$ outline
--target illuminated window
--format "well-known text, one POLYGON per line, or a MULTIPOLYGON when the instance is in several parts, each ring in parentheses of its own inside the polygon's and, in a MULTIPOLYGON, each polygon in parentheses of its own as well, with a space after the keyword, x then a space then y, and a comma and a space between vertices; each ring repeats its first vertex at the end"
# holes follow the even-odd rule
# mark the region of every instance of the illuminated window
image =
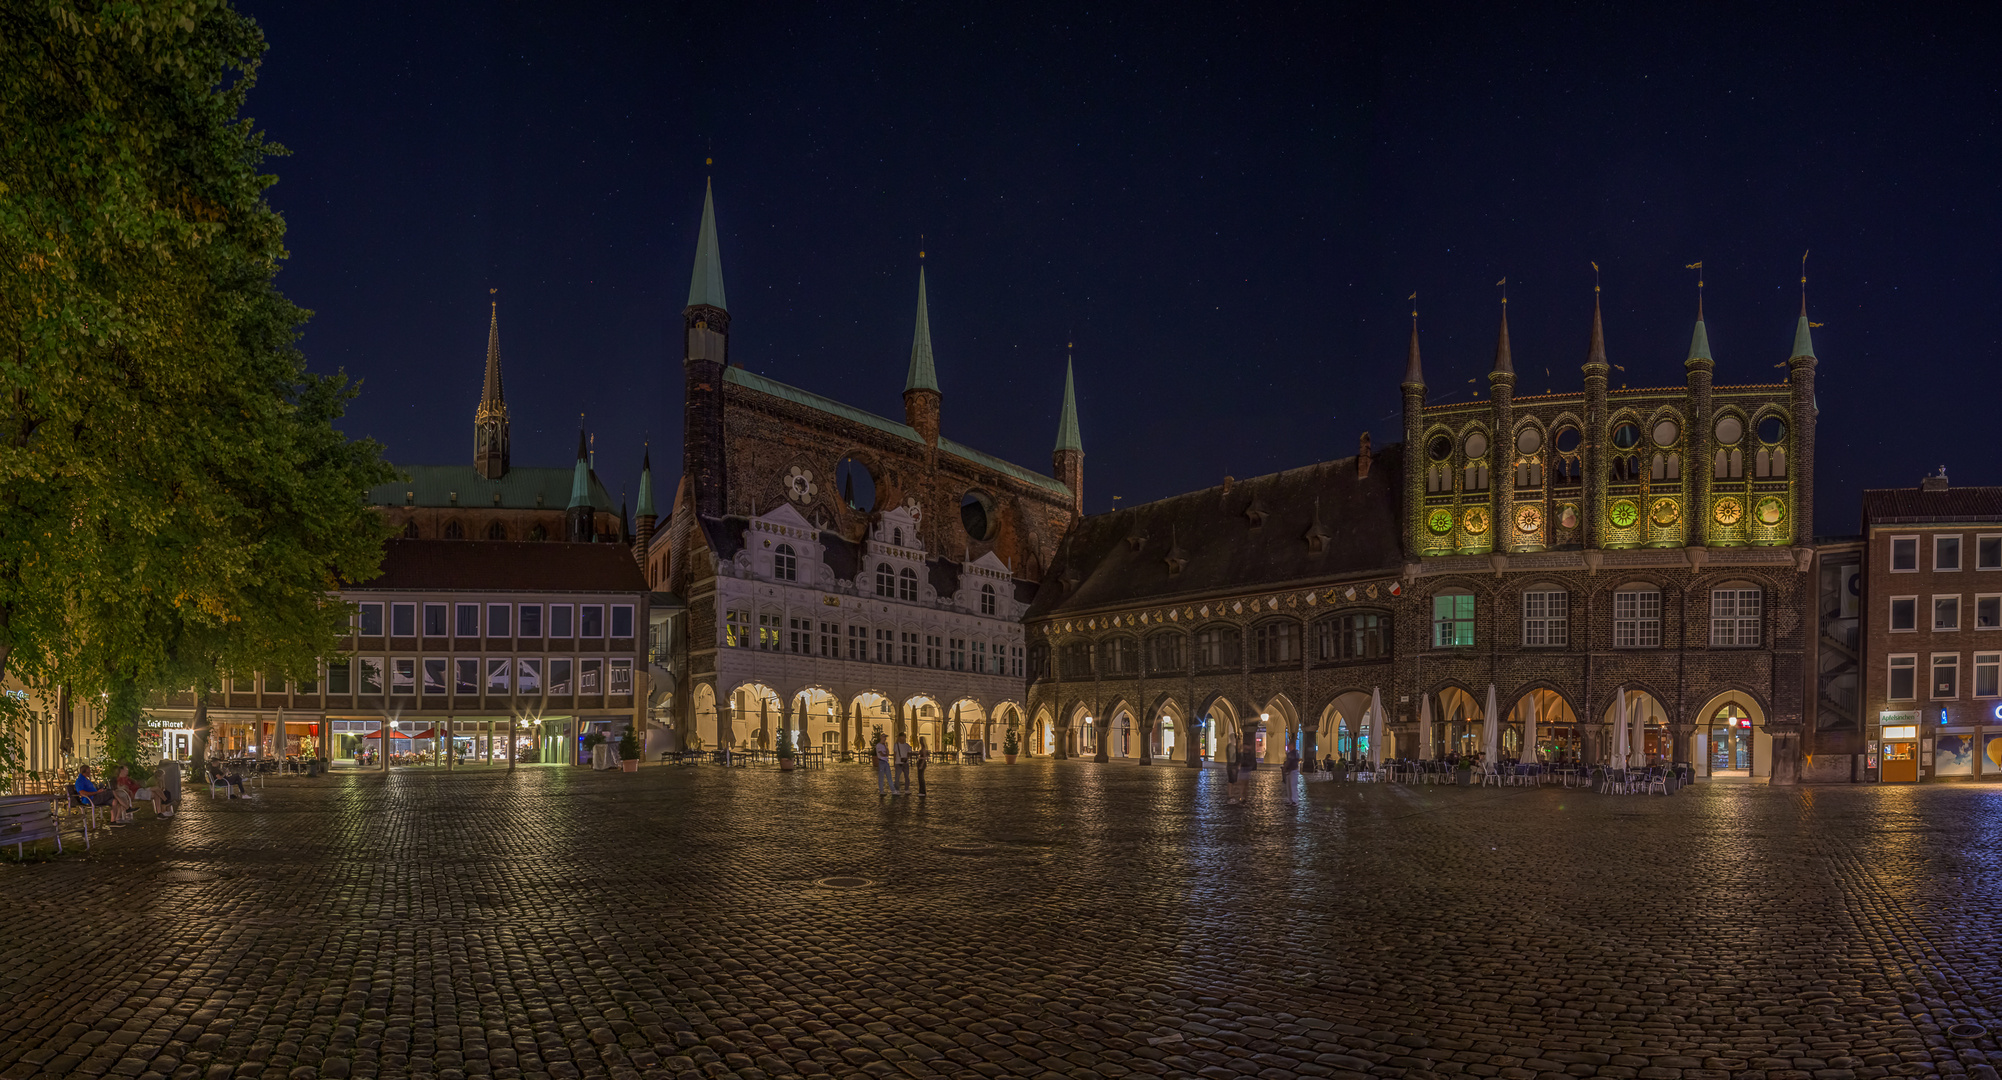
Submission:
POLYGON ((1435 595, 1433 602, 1434 647, 1443 648, 1470 647, 1475 643, 1474 615, 1475 611, 1475 599, 1472 594, 1463 590, 1452 590, 1435 595))

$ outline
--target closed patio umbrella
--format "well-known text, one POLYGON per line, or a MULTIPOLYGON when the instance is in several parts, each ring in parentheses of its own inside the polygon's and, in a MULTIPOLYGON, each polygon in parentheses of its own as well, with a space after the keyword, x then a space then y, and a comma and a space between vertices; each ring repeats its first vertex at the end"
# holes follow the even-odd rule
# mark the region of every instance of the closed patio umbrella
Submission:
POLYGON ((1533 692, 1523 702, 1523 719, 1524 729, 1522 749, 1522 760, 1531 763, 1537 762, 1536 742, 1537 702, 1533 692))
POLYGON ((1436 754, 1435 748, 1430 694, 1421 694, 1420 728, 1420 760, 1431 760, 1436 754))
POLYGON ((1648 709, 1641 707, 1634 707, 1630 709, 1633 718, 1632 751, 1634 763, 1637 767, 1645 767, 1648 763, 1645 745, 1645 737, 1648 709))
POLYGON ((1609 756, 1609 765, 1615 769, 1626 768, 1630 752, 1631 733, 1625 691, 1623 685, 1615 691, 1615 709, 1612 744, 1609 756))
POLYGON ((1484 763, 1489 766, 1499 766, 1499 720, 1498 716, 1496 686, 1491 682, 1487 695, 1483 723, 1483 741, 1484 763))
POLYGON ((1384 726, 1380 688, 1373 688, 1369 713, 1368 739, 1369 745, 1369 760, 1373 766, 1380 765, 1383 759, 1383 748, 1384 726))

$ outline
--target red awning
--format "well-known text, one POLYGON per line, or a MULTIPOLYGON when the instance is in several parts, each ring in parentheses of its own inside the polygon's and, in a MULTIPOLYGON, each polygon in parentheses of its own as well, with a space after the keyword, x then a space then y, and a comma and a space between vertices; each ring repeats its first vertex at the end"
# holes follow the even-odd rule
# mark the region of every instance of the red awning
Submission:
MULTIPOLYGON (((367 734, 361 737, 365 739, 375 739, 381 737, 381 731, 367 733, 367 734)), ((399 732, 392 732, 393 738, 397 739, 408 740, 413 737, 399 732)))

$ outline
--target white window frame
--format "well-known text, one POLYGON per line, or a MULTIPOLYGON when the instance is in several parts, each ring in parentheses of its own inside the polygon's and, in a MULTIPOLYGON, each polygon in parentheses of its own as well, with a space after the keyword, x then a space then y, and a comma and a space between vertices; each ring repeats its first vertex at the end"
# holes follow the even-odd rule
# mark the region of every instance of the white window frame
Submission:
POLYGON ((1970 688, 1975 699, 2002 697, 2002 652, 1976 652, 1973 657, 1974 678, 1970 688), (1987 680, 1987 688, 1984 693, 1983 684, 1984 675, 1987 680))
POLYGON ((611 638, 622 639, 634 637, 635 606, 615 604, 610 606, 608 615, 607 634, 611 638), (621 613, 623 613, 627 629, 626 633, 618 633, 617 629, 621 613))
POLYGON ((355 619, 355 625, 358 636, 382 637, 387 635, 387 628, 385 606, 382 602, 364 602, 358 604, 355 619), (366 629, 366 619, 371 608, 374 612, 377 628, 376 632, 370 634, 366 629))
POLYGON ((1900 535, 1888 537, 1889 545, 1887 549, 1888 555, 1887 561, 1888 573, 1919 573, 1919 545, 1920 537, 1916 535, 1900 535), (1902 569, 1897 566, 1897 551, 1899 542, 1909 541, 1912 546, 1912 566, 1902 569))
POLYGON ((1984 594, 1978 593, 1974 595, 1975 601, 1974 607, 1975 621, 1972 628, 1976 630, 1997 629, 2002 629, 2002 594, 1990 593, 1984 594), (1985 626, 1981 620, 1981 609, 1984 601, 1993 601, 1996 609, 1996 621, 1985 626))
POLYGON ((1661 648, 1662 597, 1659 588, 1642 588, 1614 592, 1614 604, 1613 643, 1615 648, 1661 648))
POLYGON ((773 576, 775 580, 792 582, 798 580, 798 557, 796 551, 789 544, 781 543, 773 551, 773 576))
POLYGON ((547 617, 546 637, 567 639, 574 638, 576 627, 575 623, 574 606, 567 604, 553 604, 548 606, 547 617), (559 615, 563 626, 558 630, 559 615))
POLYGON ((995 616, 998 608, 997 594, 992 584, 983 584, 980 591, 979 610, 983 616, 995 616))
POLYGON ((1900 702, 1917 700, 1916 689, 1916 666, 1917 654, 1912 653, 1890 655, 1887 659, 1886 701, 1900 702), (1901 670, 1911 672, 1911 693, 1900 697, 1896 692, 1896 673, 1901 670))
POLYGON ((482 665, 479 657, 455 657, 451 671, 452 679, 451 689, 454 696, 469 697, 477 697, 481 694, 482 680, 482 665), (463 677, 468 670, 472 673, 470 680, 463 677), (471 686, 470 690, 459 689, 463 685, 471 686))
POLYGON ((425 602, 421 614, 423 620, 418 627, 419 636, 437 638, 450 636, 452 627, 450 616, 450 605, 442 603, 425 602), (428 633, 429 623, 429 615, 434 609, 440 613, 440 633, 435 634, 428 633))
POLYGON ((416 637, 421 627, 419 619, 418 606, 416 602, 399 602, 390 604, 390 622, 387 628, 389 635, 393 637, 416 637), (395 633, 396 615, 400 612, 407 612, 410 616, 410 634, 400 635, 395 633))
POLYGON ((606 622, 606 615, 603 604, 578 604, 577 633, 578 638, 588 637, 594 639, 604 638, 609 628, 606 622), (585 613, 596 610, 599 623, 599 634, 587 634, 585 627, 585 613))
POLYGON ((1933 533, 1933 569, 1934 573, 1959 572, 1965 567, 1964 554, 1964 535, 1957 533, 1933 533), (1940 566, 1940 549, 1943 543, 1949 541, 1953 543, 1956 555, 1954 565, 1950 567, 1940 566))
POLYGON ((510 693, 512 665, 511 659, 505 657, 489 658, 485 661, 486 674, 485 689, 488 695, 506 696, 510 693))
POLYGON ((1522 601, 1523 643, 1524 647, 1568 647, 1568 591, 1538 589, 1524 592, 1522 601))
POLYGON ((1975 534, 1975 543, 1976 557, 1975 568, 1976 572, 1989 571, 2002 571, 2002 534, 1991 534, 1975 534), (1997 561, 1992 565, 1984 565, 1981 556, 1981 549, 1984 541, 1995 541, 1997 548, 1997 561))
POLYGON ((519 696, 539 696, 542 690, 542 661, 540 657, 520 657, 515 660, 515 690, 519 696))
POLYGON ((482 636, 484 613, 479 602, 466 603, 455 603, 453 614, 452 637, 462 640, 479 640, 482 636), (472 630, 469 634, 461 632, 468 610, 472 615, 472 630))
POLYGON ((754 632, 749 610, 737 609, 728 609, 722 628, 724 635, 722 645, 727 648, 749 648, 754 632))
POLYGON ((517 606, 515 625, 518 638, 540 639, 545 635, 546 625, 543 616, 543 604, 522 604, 517 606), (533 610, 536 626, 534 634, 526 632, 526 615, 533 610))
POLYGON ((425 657, 419 673, 421 697, 441 697, 449 695, 451 674, 449 657, 425 657), (435 664, 438 677, 435 690, 431 681, 435 664))
POLYGON ((550 657, 547 666, 547 691, 550 697, 575 697, 575 666, 574 659, 570 657, 550 657), (559 691, 557 680, 559 669, 562 674, 562 683, 559 691))
POLYGON ((611 696, 630 696, 634 693, 633 670, 634 664, 630 658, 613 658, 608 660, 606 670, 606 693, 611 696))
POLYGON ((1959 666, 1960 652, 1936 652, 1931 654, 1929 669, 1929 700, 1956 700, 1961 696, 1960 691, 1959 666), (1939 674, 1941 670, 1951 670, 1954 678, 1953 694, 1942 695, 1938 692, 1939 674))
POLYGON ((1931 628, 1934 633, 1949 632, 1957 632, 1961 627, 1961 594, 1933 594, 1931 608, 1933 620, 1931 628), (1943 625, 1940 621, 1941 603, 1950 601, 1953 618, 1951 625, 1943 625))
POLYGON ((398 697, 413 697, 417 696, 416 669, 416 657, 397 657, 390 660, 391 695, 398 697))
POLYGON ((605 693, 605 664, 603 658, 593 657, 579 658, 577 665, 577 694, 586 697, 602 697, 605 693), (587 677, 591 683, 596 683, 595 688, 587 687, 587 677))
POLYGON ((385 670, 384 659, 380 657, 358 657, 358 671, 355 683, 356 693, 368 696, 382 696, 385 692, 385 670), (366 689, 372 681, 375 690, 366 689))
POLYGON ((1886 612, 1886 624, 1889 633, 1917 633, 1916 603, 1919 597, 1915 595, 1889 596, 1886 612), (1910 625, 1901 627, 1897 623, 1896 605, 1902 601, 1910 603, 1910 625))
POLYGON ((1758 648, 1762 641, 1763 603, 1763 588, 1738 586, 1712 589, 1710 600, 1710 646, 1728 648, 1758 648), (1720 609, 1727 603, 1731 606, 1729 614, 1720 614, 1720 609), (1744 605, 1749 601, 1752 609, 1748 615, 1744 611, 1744 605), (1750 633, 1748 641, 1745 632, 1749 627, 1750 633))
POLYGON ((513 636, 513 628, 512 605, 504 603, 488 603, 486 607, 486 616, 485 635, 490 638, 508 638, 513 636), (495 632, 495 618, 498 612, 501 629, 499 633, 495 632))
POLYGON ((354 694, 356 664, 352 660, 342 659, 327 662, 325 666, 325 677, 328 695, 345 697, 354 694), (332 685, 337 670, 347 685, 343 690, 335 690, 332 685))

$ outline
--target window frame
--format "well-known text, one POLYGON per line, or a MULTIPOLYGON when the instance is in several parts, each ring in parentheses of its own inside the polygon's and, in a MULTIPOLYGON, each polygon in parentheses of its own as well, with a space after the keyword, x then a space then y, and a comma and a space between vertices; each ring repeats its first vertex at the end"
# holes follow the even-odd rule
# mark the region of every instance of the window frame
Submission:
POLYGON ((1300 624, 1297 620, 1282 617, 1263 620, 1253 626, 1253 667, 1296 666, 1301 660, 1300 624))
POLYGON ((365 696, 384 696, 386 680, 384 657, 358 657, 357 664, 356 693, 365 696), (374 689, 368 689, 372 682, 374 689))
POLYGON ((1478 608, 1477 599, 1470 589, 1444 589, 1432 595, 1431 629, 1430 640, 1433 649, 1469 649, 1477 647, 1478 636, 1477 629, 1478 608), (1457 601, 1465 600, 1466 614, 1455 611, 1442 618, 1440 604, 1444 600, 1455 600, 1454 608, 1460 607, 1457 601), (1462 625, 1465 632, 1465 641, 1460 640, 1462 625))
POLYGON ((1888 572, 1895 574, 1919 572, 1919 545, 1920 537, 1916 534, 1888 536, 1887 559, 1888 572), (1911 546, 1911 566, 1899 568, 1899 545, 1907 541, 1911 546))
POLYGON ((1763 648, 1763 622, 1766 615, 1762 586, 1748 585, 1713 586, 1710 593, 1710 626, 1709 645, 1713 648, 1763 648), (1720 596, 1726 593, 1734 594, 1729 598, 1734 607, 1734 615, 1719 616, 1720 596), (1719 641, 1720 621, 1729 621, 1734 641, 1719 641), (1756 611, 1748 616, 1737 611, 1747 598, 1745 594, 1750 594, 1750 598, 1756 602, 1756 611), (1752 629, 1751 640, 1744 640, 1741 632, 1748 626, 1752 629))
POLYGON ((1970 685, 1970 696, 1976 699, 2002 697, 2002 652, 1977 652, 1973 654, 1973 679, 1970 685), (1988 681, 1988 688, 1984 693, 1983 684, 1984 671, 1988 681))
POLYGON ((898 571, 897 578, 898 600, 905 602, 917 602, 919 594, 918 576, 914 568, 904 567, 898 571))
POLYGON ((514 662, 514 691, 517 696, 524 697, 539 696, 542 692, 542 657, 515 657, 514 662))
POLYGON ((1901 653, 1887 655, 1886 666, 1887 679, 1885 701, 1898 702, 1918 700, 1916 693, 1917 653, 1901 653), (1897 683, 1900 672, 1906 676, 1908 682, 1905 694, 1899 695, 1897 683))
POLYGON ((1935 652, 1930 655, 1929 666, 1929 701, 1951 701, 1960 699, 1960 652, 1935 652), (1952 684, 1951 693, 1943 694, 1939 692, 1940 673, 1943 669, 1952 673, 1952 684))
POLYGON ((575 696, 575 663, 572 657, 551 657, 548 661, 546 671, 546 693, 549 698, 571 698, 575 696), (559 686, 559 671, 561 681, 559 686))
POLYGON ((1522 592, 1522 645, 1527 648, 1568 648, 1568 589, 1532 588, 1522 592), (1534 605, 1541 605, 1541 610, 1535 610, 1534 605))
POLYGON ((773 550, 773 579, 791 582, 797 582, 798 560, 797 554, 790 544, 780 543, 773 550))
POLYGON ((1644 585, 1642 587, 1616 590, 1613 595, 1613 647, 1620 649, 1658 649, 1662 647, 1662 592, 1658 586, 1644 585), (1627 599, 1628 614, 1622 615, 1623 598, 1627 599), (1621 641, 1623 629, 1629 633, 1626 641, 1621 641), (1651 597, 1653 615, 1647 614, 1651 597))
POLYGON ((1974 568, 1977 572, 1988 571, 2002 571, 2002 534, 1984 534, 1976 533, 1975 538, 1976 559, 1974 568), (1992 543, 1996 559, 1991 564, 1986 561, 1984 548, 1992 543))
POLYGON ((385 606, 384 602, 375 602, 362 602, 358 604, 355 619, 355 625, 358 636, 371 637, 386 637, 385 606), (374 616, 375 628, 372 633, 368 628, 369 616, 372 611, 374 616))
POLYGON ((578 604, 577 609, 577 638, 582 639, 600 639, 605 637, 607 628, 606 623, 605 604, 578 604), (594 618, 597 624, 596 633, 591 631, 590 623, 594 618))
POLYGON ((1978 630, 1995 629, 2002 629, 2002 594, 1994 593, 1976 593, 1974 607, 1975 619, 1972 629, 1978 630), (1986 603, 1993 611, 1992 621, 1983 623, 1983 607, 1986 603))
POLYGON ((1961 572, 1964 567, 1964 554, 1963 533, 1936 533, 1932 535, 1933 572, 1938 573, 1961 572), (1942 566, 1940 562, 1941 547, 1946 544, 1952 544, 1955 560, 1951 567, 1942 566))
POLYGON ((515 618, 516 638, 539 639, 544 636, 543 604, 518 604, 515 618), (533 611, 534 632, 529 631, 528 624, 530 620, 529 616, 533 611))
POLYGON ((887 561, 878 563, 875 572, 875 595, 882 598, 895 598, 895 571, 887 561))
POLYGON ((424 657, 420 672, 421 697, 439 697, 448 696, 450 671, 448 657, 424 657), (436 681, 432 681, 435 671, 436 681))
POLYGON ((389 629, 391 637, 406 638, 413 638, 418 636, 419 625, 416 602, 394 602, 389 605, 390 609, 390 620, 389 629), (400 616, 407 617, 408 633, 397 633, 397 627, 404 624, 400 616))
POLYGON ((1886 623, 1889 633, 1917 633, 1916 603, 1919 598, 1915 593, 1911 595, 1893 596, 1887 598, 1886 623), (1899 626, 1898 607, 1901 602, 1909 605, 1907 612, 1909 625, 1899 626))
POLYGON ((449 614, 449 605, 441 602, 425 602, 422 606, 422 621, 419 628, 421 637, 432 638, 444 638, 450 635, 451 625, 449 614), (433 624, 431 616, 436 612, 438 630, 435 634, 430 630, 433 624))
POLYGON ((326 664, 325 675, 328 689, 327 693, 331 696, 347 696, 353 694, 355 662, 348 658, 330 659, 326 664), (336 681, 343 685, 336 689, 336 681))
POLYGON ((550 604, 548 608, 548 624, 546 637, 553 639, 574 639, 575 633, 574 604, 550 604))
POLYGON ((629 658, 607 658, 605 670, 605 694, 610 697, 630 697, 635 693, 633 680, 634 662, 629 658))
POLYGON ((1189 658, 1188 633, 1176 630, 1162 630, 1147 636, 1143 654, 1143 668, 1146 674, 1183 674, 1189 670, 1189 658), (1169 665, 1160 664, 1160 651, 1163 645, 1172 645, 1174 663, 1169 665))
POLYGON ((979 610, 981 615, 991 617, 997 615, 998 603, 996 590, 991 583, 984 583, 981 587, 979 597, 979 610))
POLYGON ((452 677, 452 695, 458 697, 477 697, 481 695, 482 679, 482 664, 479 657, 462 657, 454 657, 451 673, 452 677), (471 678, 466 677, 470 671, 471 678))
POLYGON ((1932 594, 1931 599, 1931 610, 1933 618, 1932 633, 1958 632, 1961 628, 1961 593, 1952 594, 1932 594), (1950 604, 1953 620, 1951 625, 1942 625, 1940 621, 1942 603, 1950 604))
POLYGON ((609 606, 608 636, 615 639, 634 638, 635 605, 627 604, 614 604, 609 606), (619 627, 622 615, 625 625, 625 632, 620 632, 619 627))
POLYGON ((513 619, 512 614, 512 605, 505 603, 487 603, 485 607, 485 637, 490 638, 512 638, 513 619), (495 616, 498 611, 500 620, 497 625, 495 616), (495 632, 498 624, 499 630, 495 632))
POLYGON ((393 697, 417 697, 416 657, 391 657, 389 667, 389 676, 390 680, 389 693, 393 697))
POLYGON ((459 602, 454 605, 452 635, 457 640, 477 640, 481 638, 484 616, 481 603, 476 602, 459 602))
POLYGON ((488 657, 484 663, 485 671, 485 693, 490 696, 511 696, 513 665, 511 657, 488 657))

